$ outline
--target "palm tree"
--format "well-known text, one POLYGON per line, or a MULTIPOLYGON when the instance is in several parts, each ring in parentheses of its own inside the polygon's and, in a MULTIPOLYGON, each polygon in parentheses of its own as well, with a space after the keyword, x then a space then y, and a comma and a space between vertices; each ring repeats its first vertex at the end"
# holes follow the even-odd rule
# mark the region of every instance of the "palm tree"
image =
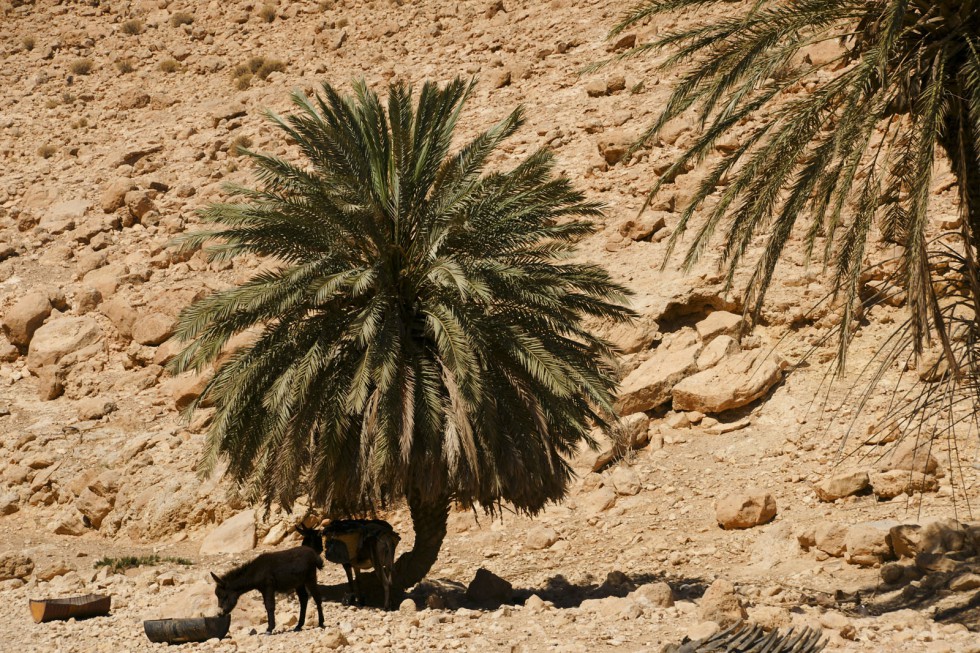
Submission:
POLYGON ((303 166, 249 151, 261 188, 230 188, 238 203, 212 205, 201 215, 216 227, 184 237, 184 248, 206 245, 213 260, 251 253, 277 262, 279 267, 194 303, 182 313, 175 336, 190 344, 170 363, 171 372, 202 371, 215 362, 232 335, 257 326, 261 335, 218 367, 199 400, 217 404, 201 469, 209 475, 219 459, 228 459, 228 473, 251 492, 252 499, 289 506, 304 493, 331 515, 363 513, 405 499, 415 527, 415 547, 396 564, 396 581, 404 588, 422 579, 438 557, 452 502, 494 513, 504 500, 528 515, 564 498, 573 473, 567 460, 582 444, 595 445, 589 428, 606 424, 614 412, 610 345, 586 330, 585 319, 630 320, 633 314, 622 305, 627 293, 599 266, 565 261, 601 209, 554 174, 551 153, 536 151, 510 170, 484 173, 493 152, 523 124, 522 108, 450 154, 450 148, 461 112, 475 85, 457 79, 442 87, 426 82, 414 107, 412 90, 399 84, 388 88, 387 108, 362 82, 346 97, 326 83, 314 99, 295 94, 296 114, 270 117, 306 158, 303 166))
POLYGON ((894 280, 906 290, 909 315, 903 337, 888 345, 884 365, 900 354, 919 356, 928 340, 938 335, 946 362, 975 400, 978 379, 977 322, 980 293, 975 264, 980 235, 980 2, 975 0, 930 2, 915 0, 755 0, 734 5, 713 0, 644 0, 620 20, 613 35, 662 15, 679 20, 676 27, 626 52, 623 57, 662 53, 661 69, 682 72, 659 116, 642 135, 638 146, 656 136, 669 121, 691 112, 702 131, 655 184, 652 192, 712 154, 721 138, 736 135, 737 144, 709 166, 690 202, 684 207, 671 242, 673 248, 695 215, 701 220, 684 262, 689 267, 697 261, 719 229, 725 230, 722 265, 727 267, 729 284, 753 241, 764 242, 746 286, 747 310, 757 315, 787 242, 797 233, 803 237, 809 257, 823 242, 823 261, 835 268, 835 289, 844 308, 837 361, 842 369, 861 288, 861 276, 874 243, 869 244, 876 222, 882 237, 902 245, 894 280), (934 241, 927 233, 931 183, 938 154, 945 153, 958 183, 962 227, 934 241), (815 49, 834 49, 835 55, 811 56, 815 49), (746 135, 740 131, 749 120, 756 121, 746 135))

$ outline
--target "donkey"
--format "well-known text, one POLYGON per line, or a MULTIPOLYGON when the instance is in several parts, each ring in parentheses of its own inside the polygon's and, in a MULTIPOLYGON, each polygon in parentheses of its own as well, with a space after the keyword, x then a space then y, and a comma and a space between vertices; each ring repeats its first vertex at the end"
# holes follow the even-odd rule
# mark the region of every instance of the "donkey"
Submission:
POLYGON ((221 576, 211 573, 216 583, 215 593, 219 603, 219 614, 223 616, 231 613, 242 594, 255 590, 261 592, 267 613, 268 625, 267 634, 271 634, 275 627, 275 593, 295 591, 300 603, 300 614, 295 630, 300 632, 305 622, 308 599, 311 594, 316 604, 320 627, 324 627, 324 619, 316 572, 323 567, 323 561, 317 551, 305 546, 301 546, 287 550, 260 554, 253 560, 234 569, 221 576))
POLYGON ((373 568, 384 589, 384 610, 391 610, 392 571, 396 548, 401 539, 389 523, 383 520, 334 520, 320 531, 308 528, 297 528, 303 536, 303 545, 314 549, 323 555, 326 560, 343 565, 346 573, 351 594, 361 605, 365 602, 358 582, 360 571, 373 568))

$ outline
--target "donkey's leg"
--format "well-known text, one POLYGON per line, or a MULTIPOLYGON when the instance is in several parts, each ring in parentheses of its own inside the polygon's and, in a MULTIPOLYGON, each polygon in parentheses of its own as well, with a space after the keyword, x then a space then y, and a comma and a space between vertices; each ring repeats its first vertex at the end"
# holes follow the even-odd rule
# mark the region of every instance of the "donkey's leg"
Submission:
POLYGON ((383 606, 384 610, 390 610, 390 577, 387 575, 382 563, 380 561, 375 564, 375 571, 378 578, 382 585, 384 592, 384 602, 383 606))
POLYGON ((268 624, 267 633, 270 634, 275 630, 275 590, 271 588, 266 588, 262 590, 263 600, 267 613, 267 618, 268 624))
POLYGON ((300 605, 300 611, 298 621, 294 631, 301 631, 305 623, 307 605, 309 596, 306 589, 302 584, 296 588, 296 592, 300 605))
POLYGON ((322 599, 317 582, 315 572, 312 577, 306 581, 306 588, 313 598, 317 608, 319 625, 320 629, 324 627, 324 618, 322 608, 322 599))

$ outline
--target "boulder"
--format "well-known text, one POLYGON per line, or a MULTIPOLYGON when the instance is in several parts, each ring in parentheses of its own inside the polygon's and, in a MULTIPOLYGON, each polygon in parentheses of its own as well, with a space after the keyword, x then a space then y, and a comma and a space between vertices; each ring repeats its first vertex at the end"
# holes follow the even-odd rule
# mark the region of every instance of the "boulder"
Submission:
POLYGON ((721 412, 746 405, 764 396, 782 377, 784 362, 777 354, 768 355, 764 349, 758 349, 727 358, 715 366, 681 380, 672 387, 673 409, 679 411, 690 411, 695 410, 708 414, 721 412))
POLYGON ((64 369, 57 365, 46 365, 34 370, 38 380, 37 390, 39 398, 43 401, 48 401, 56 399, 64 393, 65 387, 64 385, 66 374, 64 369))
POLYGON ((623 354, 629 354, 647 350, 661 338, 658 322, 653 317, 644 316, 632 323, 620 323, 608 328, 608 331, 604 334, 606 339, 610 342, 623 354))
POLYGON ((942 477, 944 473, 937 458, 931 452, 931 441, 918 441, 915 437, 909 436, 895 449, 890 458, 886 458, 881 465, 884 470, 906 470, 942 477))
POLYGON ((858 471, 833 476, 817 483, 814 487, 815 493, 821 501, 830 502, 859 493, 869 487, 870 483, 868 472, 858 471))
POLYGON ((82 221, 88 209, 88 201, 77 199, 58 203, 51 206, 39 221, 38 227, 54 235, 60 234, 73 228, 82 221))
POLYGON ((142 345, 157 346, 167 340, 173 334, 174 319, 161 313, 153 313, 140 317, 132 326, 132 339, 142 345))
POLYGON ((246 510, 226 520, 205 537, 200 548, 200 555, 207 555, 242 553, 254 549, 256 542, 256 522, 254 510, 246 510))
POLYGON ((604 132, 600 137, 598 141, 598 149, 608 165, 614 165, 622 160, 632 145, 635 139, 634 137, 622 130, 617 129, 604 132))
POLYGON ((823 552, 832 557, 843 557, 846 547, 845 540, 848 530, 847 526, 834 522, 821 522, 817 527, 814 533, 814 545, 816 549, 823 552))
POLYGON ((78 401, 76 405, 76 409, 79 419, 84 420, 96 420, 101 418, 117 409, 116 404, 103 398, 95 397, 86 397, 78 401))
POLYGON ((618 465, 610 475, 609 479, 617 495, 624 496, 632 496, 638 494, 643 487, 638 476, 634 470, 630 467, 625 465, 618 465))
POLYGON ((136 184, 130 179, 121 178, 110 183, 104 190, 101 199, 101 207, 105 213, 110 213, 124 206, 126 195, 128 192, 136 189, 136 184))
POLYGON ((97 342, 101 339, 102 333, 98 323, 90 317, 60 317, 45 324, 36 331, 29 347, 27 362, 28 368, 32 371, 36 371, 45 366, 55 365, 65 356, 97 342))
POLYGON ((883 521, 867 522, 856 524, 848 528, 844 541, 846 550, 845 559, 848 563, 863 566, 874 566, 894 557, 889 529, 898 524, 892 520, 883 521))
POLYGON ((948 585, 950 590, 959 592, 962 591, 971 591, 980 588, 980 575, 973 573, 966 573, 958 576, 951 580, 948 585))
POLYGON ((740 347, 738 343, 733 337, 726 335, 720 335, 712 340, 703 350, 697 358, 697 367, 699 371, 710 369, 727 357, 735 355, 740 351, 740 347))
POLYGON ((680 349, 658 348, 649 358, 626 377, 621 384, 619 397, 616 406, 621 414, 627 414, 651 410, 671 400, 671 393, 675 385, 697 370, 697 356, 700 352, 701 346, 696 344, 680 349))
POLYGON ((764 524, 774 519, 777 513, 777 508, 775 500, 772 495, 762 490, 750 490, 743 493, 729 495, 719 500, 716 504, 716 519, 720 527, 727 530, 734 529, 745 529, 764 524))
POLYGON ((611 489, 607 487, 602 487, 593 491, 583 498, 581 502, 586 511, 590 514, 597 514, 613 508, 617 500, 617 494, 611 489))
POLYGON ((51 529, 53 533, 62 535, 77 536, 81 536, 88 530, 81 514, 73 507, 67 508, 56 517, 51 524, 51 529))
POLYGON ((19 504, 19 497, 17 493, 13 491, 10 491, 0 495, 0 516, 7 516, 15 513, 20 509, 19 504))
POLYGON ((468 586, 465 594, 467 599, 475 603, 486 606, 503 604, 511 600, 513 592, 512 584, 506 580, 481 567, 477 571, 474 577, 468 586))
POLYGON ((621 223, 618 229, 619 233, 623 238, 634 241, 650 241, 655 234, 666 226, 666 217, 668 213, 660 211, 647 211, 642 214, 634 218, 628 219, 621 223))
POLYGON ((132 330, 137 318, 137 311, 131 307, 130 302, 120 295, 116 295, 108 301, 103 303, 100 310, 114 325, 120 336, 127 338, 132 338, 132 330))
POLYGON ((27 348, 33 335, 48 317, 52 309, 47 292, 40 290, 33 290, 28 292, 17 301, 4 313, 2 326, 7 339, 14 345, 23 350, 27 348))
POLYGON ((95 529, 99 529, 104 519, 111 511, 113 506, 110 500, 112 497, 105 497, 98 494, 91 488, 86 488, 77 498, 74 503, 75 507, 83 517, 83 522, 95 529))
POLYGON ((705 592, 701 599, 698 611, 701 620, 714 622, 724 628, 748 617, 746 611, 735 591, 734 585, 728 580, 720 578, 712 583, 705 592))
POLYGON ((97 289, 105 300, 113 297, 118 289, 123 280, 129 273, 129 267, 120 263, 114 263, 109 265, 95 269, 85 274, 83 278, 83 283, 88 286, 97 289))
POLYGON ((188 407, 203 391, 210 378, 209 374, 185 374, 169 380, 166 384, 167 391, 173 399, 177 410, 181 411, 188 407))
POLYGON ((670 585, 664 582, 652 582, 640 586, 628 596, 632 598, 648 602, 654 607, 667 608, 674 606, 674 594, 670 585))
POLYGON ((929 521, 922 524, 902 524, 894 526, 890 529, 891 544, 895 555, 901 558, 913 558, 920 553, 952 553, 973 549, 969 528, 953 519, 938 519, 929 521))
POLYGON ((917 492, 933 492, 939 490, 939 481, 935 476, 906 470, 895 469, 870 475, 870 482, 874 493, 879 499, 888 500, 906 494, 911 495, 917 492))
POLYGON ((714 311, 702 320, 696 323, 696 329, 703 342, 707 344, 716 337, 720 335, 726 335, 734 337, 738 336, 743 323, 742 317, 733 313, 726 311, 714 311))
POLYGON ((548 549, 558 541, 559 537, 558 533, 552 528, 544 526, 538 526, 531 529, 528 533, 526 541, 527 548, 531 550, 539 550, 548 549))
POLYGON ((0 555, 0 581, 15 579, 21 579, 26 580, 34 570, 34 562, 30 557, 21 553, 7 552, 0 555))
POLYGON ((140 220, 150 211, 156 209, 155 205, 152 200, 147 191, 137 190, 132 190, 125 193, 124 200, 130 216, 136 220, 140 220))

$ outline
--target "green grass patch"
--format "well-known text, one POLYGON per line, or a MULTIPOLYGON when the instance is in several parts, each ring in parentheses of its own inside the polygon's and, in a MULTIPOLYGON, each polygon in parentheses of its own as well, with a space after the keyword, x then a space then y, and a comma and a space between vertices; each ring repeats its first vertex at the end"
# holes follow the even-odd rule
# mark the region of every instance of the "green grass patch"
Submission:
POLYGON ((179 557, 166 556, 162 557, 157 554, 141 556, 103 557, 94 563, 95 568, 105 567, 115 573, 121 572, 130 569, 145 566, 156 566, 171 563, 187 566, 194 565, 193 561, 179 557))

